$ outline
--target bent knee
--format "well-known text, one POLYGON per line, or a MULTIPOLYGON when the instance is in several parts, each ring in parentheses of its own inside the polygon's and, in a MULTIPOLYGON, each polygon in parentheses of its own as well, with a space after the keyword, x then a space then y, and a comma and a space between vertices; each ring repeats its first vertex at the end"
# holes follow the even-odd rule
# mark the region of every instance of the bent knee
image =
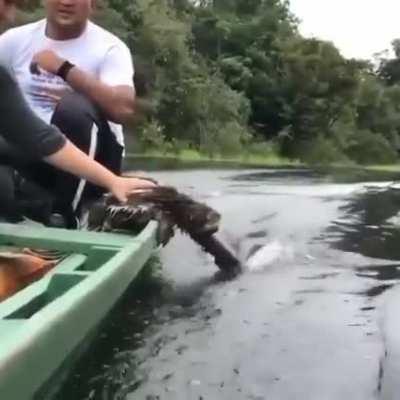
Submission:
POLYGON ((74 137, 79 138, 79 141, 89 138, 93 125, 97 123, 97 114, 95 106, 85 97, 82 95, 74 92, 66 94, 60 101, 56 108, 52 118, 51 123, 55 125, 71 140, 75 142, 74 137))

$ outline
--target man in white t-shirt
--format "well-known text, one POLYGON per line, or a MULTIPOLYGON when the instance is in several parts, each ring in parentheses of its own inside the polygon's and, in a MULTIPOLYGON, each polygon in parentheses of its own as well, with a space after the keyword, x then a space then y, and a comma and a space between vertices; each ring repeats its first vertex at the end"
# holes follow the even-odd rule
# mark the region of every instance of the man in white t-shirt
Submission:
MULTIPOLYGON (((17 81, 27 101, 38 116, 48 123, 54 124, 75 144, 92 157, 116 173, 120 172, 123 148, 123 137, 121 124, 133 113, 135 94, 133 82, 133 67, 132 60, 128 47, 114 35, 89 21, 92 10, 92 0, 45 0, 46 19, 9 30, 0 37, 0 62, 17 81)), ((99 195, 98 189, 68 174, 60 172, 43 163, 33 163, 20 168, 24 174, 42 186, 56 193, 58 211, 69 212, 73 215, 79 211, 83 198, 99 195)))

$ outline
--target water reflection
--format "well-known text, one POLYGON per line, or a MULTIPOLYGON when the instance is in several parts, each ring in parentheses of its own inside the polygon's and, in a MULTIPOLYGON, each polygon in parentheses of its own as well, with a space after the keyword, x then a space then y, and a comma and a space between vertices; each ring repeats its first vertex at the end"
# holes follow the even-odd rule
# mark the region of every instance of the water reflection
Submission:
POLYGON ((229 178, 230 181, 234 181, 249 182, 253 184, 257 182, 264 182, 267 180, 270 182, 277 182, 283 185, 286 185, 291 182, 296 182, 296 184, 306 183, 309 184, 314 182, 321 181, 326 175, 314 170, 297 168, 290 169, 275 169, 252 172, 248 173, 244 173, 238 174, 229 178))
POLYGON ((388 221, 392 218, 397 215, 400 209, 400 189, 389 187, 385 189, 379 188, 373 188, 358 194, 345 205, 340 208, 344 216, 339 220, 334 222, 323 237, 326 239, 331 239, 332 246, 344 251, 356 252, 368 257, 384 259, 400 260, 399 242, 400 238, 400 226, 394 225, 388 221))
POLYGON ((189 181, 222 214, 228 245, 246 261, 255 265, 234 281, 220 285, 214 276, 215 267, 209 259, 181 236, 171 243, 163 254, 163 278, 152 277, 137 290, 130 291, 112 313, 105 326, 58 395, 57 400, 104 400, 141 399, 183 400, 216 399, 221 400, 258 398, 291 399, 351 398, 355 400, 371 400, 370 387, 375 385, 375 361, 367 362, 365 355, 374 360, 380 355, 380 347, 376 343, 376 298, 400 279, 399 263, 382 260, 400 260, 398 245, 398 232, 393 219, 400 209, 400 190, 371 188, 356 192, 365 185, 335 185, 327 183, 335 180, 319 172, 286 170, 248 171, 179 173, 170 175, 166 171, 160 175, 186 189, 189 181), (172 275, 171 282, 164 277, 172 275))
MULTIPOLYGON (((181 321, 191 321, 191 326, 180 332, 183 336, 202 331, 212 325, 212 320, 221 314, 221 310, 199 301, 203 294, 210 286, 220 284, 216 276, 209 276, 189 284, 176 287, 161 275, 160 258, 154 257, 131 286, 104 323, 99 334, 74 369, 73 373, 54 397, 49 395, 46 399, 65 400, 77 399, 84 400, 119 400, 126 399, 127 394, 135 391, 148 380, 150 371, 143 365, 147 359, 157 357, 165 346, 176 342, 175 352, 181 356, 188 348, 178 340, 178 333, 174 334, 162 333, 163 326, 179 325, 181 321)), ((166 376, 162 379, 166 381, 170 378, 166 376)))
POLYGON ((302 276, 298 279, 307 280, 324 280, 326 279, 335 277, 339 275, 339 272, 334 272, 332 273, 323 273, 310 276, 302 276))
MULTIPOLYGON (((393 224, 391 220, 397 221, 394 217, 400 212, 400 189, 389 185, 385 187, 367 187, 365 191, 360 192, 340 208, 342 215, 340 219, 333 222, 321 239, 330 242, 331 246, 342 251, 360 254, 366 257, 384 260, 400 260, 399 242, 400 238, 400 226, 393 224)), ((374 282, 373 286, 355 294, 371 298, 379 296, 400 280, 400 263, 380 263, 354 268, 356 276, 374 282)))
POLYGON ((103 328, 88 350, 80 359, 74 370, 54 399, 61 400, 80 399, 85 400, 100 399, 105 400, 112 399, 116 400, 124 399, 127 393, 137 388, 143 378, 137 374, 139 361, 135 353, 135 349, 143 346, 146 333, 156 321, 157 313, 164 299, 168 297, 169 285, 158 277, 156 272, 159 267, 158 259, 153 259, 149 265, 141 274, 136 281, 129 289, 104 323, 103 328))
MULTIPOLYGON (((376 284, 366 289, 361 291, 351 292, 342 292, 348 295, 358 296, 365 297, 369 300, 370 300, 381 295, 389 289, 391 289, 394 285, 394 283, 388 284, 390 283, 385 283, 387 284, 376 284)), ((362 307, 364 308, 360 308, 360 310, 364 311, 366 310, 375 309, 375 307, 362 307)))
POLYGON ((323 183, 355 183, 376 181, 374 182, 383 181, 381 182, 397 181, 399 174, 395 172, 379 171, 373 171, 360 168, 335 168, 331 167, 314 169, 301 168, 297 167, 287 168, 284 167, 280 169, 274 169, 238 174, 229 179, 234 181, 263 182, 268 181, 285 185, 291 182, 298 184, 323 183))
POLYGON ((400 264, 395 264, 393 265, 377 265, 359 268, 356 269, 356 275, 363 278, 372 279, 380 281, 399 280, 400 278, 400 264))
POLYGON ((386 291, 394 286, 394 284, 383 284, 381 285, 375 286, 369 289, 364 292, 359 293, 363 295, 364 295, 368 297, 375 297, 380 295, 386 291))
POLYGON ((253 224, 257 224, 267 222, 276 217, 279 214, 276 212, 270 214, 264 215, 253 220, 252 221, 253 224))

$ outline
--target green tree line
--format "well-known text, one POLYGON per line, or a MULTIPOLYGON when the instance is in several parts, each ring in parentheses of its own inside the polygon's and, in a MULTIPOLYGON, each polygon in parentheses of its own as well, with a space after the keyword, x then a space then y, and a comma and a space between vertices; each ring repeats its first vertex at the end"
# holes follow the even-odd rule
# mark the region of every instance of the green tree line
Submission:
MULTIPOLYGON (((130 130, 134 133, 136 148, 178 153, 185 149, 194 149, 210 156, 225 156, 249 154, 266 155, 271 152, 312 163, 353 162, 378 164, 396 162, 400 146, 400 40, 393 40, 394 58, 381 56, 376 62, 344 58, 332 43, 313 38, 303 38, 298 31, 298 19, 290 12, 288 1, 271 0, 103 0, 98 6, 95 18, 99 24, 114 32, 130 46, 135 62, 135 80, 138 96, 138 117, 130 130)), ((27 1, 19 22, 35 19, 42 14, 39 2, 27 1)))

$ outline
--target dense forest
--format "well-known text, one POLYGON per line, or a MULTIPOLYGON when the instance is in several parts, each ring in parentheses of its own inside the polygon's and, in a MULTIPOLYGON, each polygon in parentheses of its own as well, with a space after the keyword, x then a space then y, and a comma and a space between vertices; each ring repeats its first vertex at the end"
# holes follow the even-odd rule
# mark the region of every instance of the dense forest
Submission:
MULTIPOLYGON (((222 155, 252 154, 265 155, 275 152, 283 156, 313 163, 347 162, 368 163, 390 163, 396 161, 400 147, 400 40, 393 40, 394 58, 381 57, 371 61, 344 58, 332 43, 299 35, 297 17, 290 12, 288 1, 271 0, 103 0, 98 6, 95 19, 101 25, 114 32, 128 44, 133 54, 136 72, 135 82, 139 98, 137 119, 130 130, 135 132, 135 145, 142 149, 156 149, 163 152, 178 153, 185 149, 194 149, 211 156, 222 155)), ((39 4, 29 0, 19 18, 19 23, 40 17, 42 11, 39 4)))

